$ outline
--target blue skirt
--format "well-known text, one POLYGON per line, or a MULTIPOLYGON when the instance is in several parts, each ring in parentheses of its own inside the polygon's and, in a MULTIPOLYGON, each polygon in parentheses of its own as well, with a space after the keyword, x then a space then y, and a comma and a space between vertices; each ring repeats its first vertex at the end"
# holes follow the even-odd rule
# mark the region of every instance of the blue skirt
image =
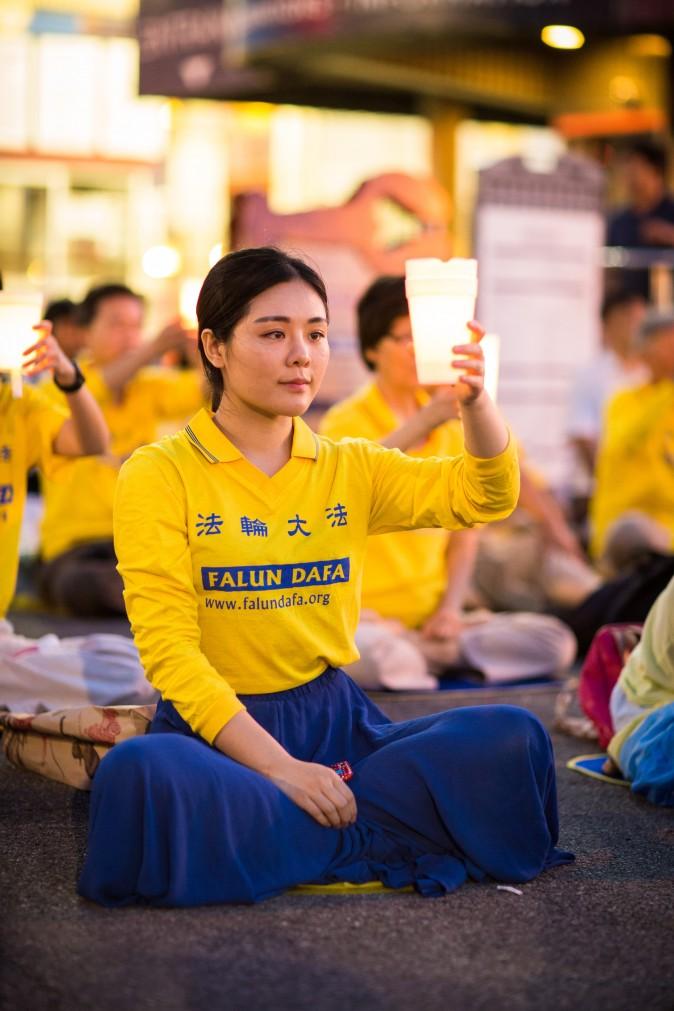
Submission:
POLYGON ((346 829, 323 828, 264 776, 232 760, 195 736, 170 703, 161 701, 149 735, 115 745, 102 762, 93 783, 87 858, 78 884, 80 894, 104 905, 190 906, 214 903, 254 903, 301 883, 362 882, 377 880, 395 888, 413 884, 421 894, 436 896, 454 890, 468 879, 526 883, 545 869, 574 859, 556 848, 558 829, 554 759, 549 735, 537 719, 525 709, 502 705, 461 708, 393 724, 342 670, 328 669, 313 682, 281 693, 240 697, 251 715, 297 759, 330 765, 347 759, 355 773, 350 785, 358 805, 358 820, 346 829))

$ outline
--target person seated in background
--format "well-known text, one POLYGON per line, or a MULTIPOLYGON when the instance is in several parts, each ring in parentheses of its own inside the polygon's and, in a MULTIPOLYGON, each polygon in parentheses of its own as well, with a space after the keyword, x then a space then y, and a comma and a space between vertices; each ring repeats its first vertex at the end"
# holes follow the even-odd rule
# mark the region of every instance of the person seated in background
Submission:
POLYGON ((521 461, 522 479, 518 509, 508 520, 484 531, 481 537, 475 566, 474 587, 485 604, 499 610, 557 611, 576 607, 600 585, 601 578, 588 561, 577 535, 571 527, 559 502, 542 477, 525 461, 521 461))
POLYGON ((72 363, 51 334, 51 323, 47 320, 39 325, 40 337, 25 353, 24 375, 29 379, 49 372, 63 394, 61 406, 53 403, 43 389, 26 383, 21 397, 13 397, 10 383, 0 375, 0 589, 0 709, 29 714, 50 709, 94 703, 105 705, 150 702, 155 694, 146 681, 133 642, 121 636, 112 635, 59 639, 53 633, 34 640, 17 634, 6 617, 14 593, 19 559, 19 539, 26 494, 26 477, 30 468, 38 467, 42 473, 57 476, 71 458, 106 452, 110 440, 103 414, 72 363))
POLYGON ((670 552, 674 544, 674 311, 650 310, 641 324, 637 341, 637 350, 651 377, 646 383, 615 395, 608 403, 597 458, 595 488, 590 507, 592 553, 607 573, 615 575, 631 565, 647 551, 670 552))
POLYGON ((608 294, 604 299, 601 310, 601 348, 591 361, 576 374, 572 390, 568 422, 568 438, 574 453, 576 468, 576 487, 589 499, 595 467, 597 450, 605 408, 611 397, 621 390, 644 383, 648 377, 646 366, 636 352, 635 343, 639 327, 643 320, 647 307, 646 299, 634 291, 624 290, 608 294))
MULTIPOLYGON (((606 233, 606 245, 627 247, 628 249, 651 250, 674 247, 674 200, 667 189, 669 159, 667 146, 661 140, 648 138, 633 144, 624 152, 619 164, 623 184, 627 194, 628 204, 608 218, 606 233)), ((621 286, 637 292, 646 299, 650 293, 650 278, 648 269, 644 267, 621 269, 621 286)))
MULTIPOLYGON (((449 533, 438 528, 382 534, 368 539, 362 589, 362 614, 355 638, 361 657, 347 671, 364 688, 436 688, 436 674, 458 667, 481 670, 490 680, 535 676, 559 670, 571 664, 576 648, 571 634, 558 619, 539 615, 491 615, 485 612, 466 613, 464 607, 469 590, 480 532, 472 528, 449 533)), ((363 362, 374 374, 372 383, 330 409, 321 421, 320 433, 330 438, 363 437, 420 458, 454 456, 463 452, 463 433, 453 388, 440 388, 433 397, 418 385, 403 277, 379 277, 358 302, 358 334, 363 362)), ((477 335, 481 332, 478 325, 471 325, 477 335)))
POLYGON ((67 297, 50 301, 44 312, 44 319, 51 322, 53 335, 56 339, 61 349, 68 358, 73 359, 77 357, 85 347, 86 335, 84 328, 78 320, 78 305, 67 297))
POLYGON ((630 781, 633 791, 645 795, 652 803, 674 807, 674 578, 657 599, 647 617, 640 640, 629 656, 610 697, 611 720, 615 733, 608 746, 610 761, 605 770, 610 773, 617 767, 625 778, 630 781))
POLYGON ((41 531, 41 592, 47 603, 82 616, 125 614, 121 580, 117 572, 112 537, 112 508, 118 471, 123 461, 138 447, 159 438, 158 426, 166 419, 182 420, 203 403, 203 387, 197 370, 182 371, 150 366, 170 350, 177 349, 196 355, 195 340, 178 323, 166 327, 154 340, 142 342, 143 304, 141 297, 122 284, 109 284, 91 289, 79 307, 78 318, 86 333, 86 352, 81 367, 93 394, 102 409, 111 434, 111 450, 105 455, 72 462, 59 482, 44 482, 45 510, 41 531))
POLYGON ((668 153, 664 143, 654 139, 645 139, 632 145, 625 153, 622 167, 629 204, 613 215, 608 222, 606 245, 634 248, 674 247, 674 199, 667 190, 668 163, 668 153))

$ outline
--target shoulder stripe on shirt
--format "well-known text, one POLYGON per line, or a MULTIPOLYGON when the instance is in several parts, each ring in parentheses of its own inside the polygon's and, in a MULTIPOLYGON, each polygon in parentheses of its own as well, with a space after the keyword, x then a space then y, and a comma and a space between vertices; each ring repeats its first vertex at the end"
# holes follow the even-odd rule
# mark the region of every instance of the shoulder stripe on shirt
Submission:
POLYGON ((217 457, 212 454, 199 440, 189 425, 186 425, 184 430, 187 436, 190 440, 203 454, 210 462, 215 463, 220 462, 217 457))

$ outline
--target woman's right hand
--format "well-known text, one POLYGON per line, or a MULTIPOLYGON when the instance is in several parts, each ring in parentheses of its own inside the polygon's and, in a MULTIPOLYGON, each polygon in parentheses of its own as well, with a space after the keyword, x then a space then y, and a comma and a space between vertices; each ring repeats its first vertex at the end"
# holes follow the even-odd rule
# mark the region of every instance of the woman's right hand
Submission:
POLYGON ((305 762, 290 758, 282 768, 269 775, 270 779, 298 806, 314 818, 317 822, 325 827, 341 829, 354 823, 357 816, 356 802, 353 793, 332 768, 315 763, 305 762))

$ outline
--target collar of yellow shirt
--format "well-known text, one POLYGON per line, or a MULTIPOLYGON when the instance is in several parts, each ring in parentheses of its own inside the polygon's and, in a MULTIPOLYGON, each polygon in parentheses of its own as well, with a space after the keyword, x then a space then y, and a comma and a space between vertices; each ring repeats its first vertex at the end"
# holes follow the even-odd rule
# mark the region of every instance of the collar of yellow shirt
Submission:
MULTIPOLYGON (((244 455, 225 435, 216 424, 212 413, 204 408, 198 412, 185 428, 186 436, 210 463, 227 463, 242 459, 244 455)), ((318 456, 318 441, 316 435, 298 416, 293 421, 293 438, 291 456, 308 459, 316 460, 318 456)))

